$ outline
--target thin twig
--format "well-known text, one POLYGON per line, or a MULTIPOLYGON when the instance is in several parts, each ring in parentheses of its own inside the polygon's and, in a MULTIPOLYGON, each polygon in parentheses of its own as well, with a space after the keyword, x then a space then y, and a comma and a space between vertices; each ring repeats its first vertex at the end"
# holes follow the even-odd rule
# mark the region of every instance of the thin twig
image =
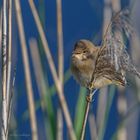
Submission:
POLYGON ((36 119, 35 108, 33 93, 32 85, 31 80, 31 73, 29 67, 29 60, 27 52, 27 48, 25 38, 24 29, 22 19, 21 9, 20 6, 20 2, 19 0, 15 0, 16 15, 17 19, 19 34, 21 46, 22 54, 23 61, 24 65, 25 77, 26 82, 27 94, 28 104, 29 108, 30 120, 31 125, 32 137, 33 140, 37 140, 38 139, 36 119))
POLYGON ((93 99, 92 99, 96 91, 97 90, 92 91, 94 90, 89 90, 89 92, 87 96, 86 111, 85 109, 84 119, 82 127, 80 140, 84 140, 85 132, 86 125, 89 111, 90 106, 90 102, 91 103, 93 99))
POLYGON ((7 136, 8 136, 6 131, 7 129, 7 108, 6 93, 6 80, 7 74, 6 76, 7 72, 6 74, 7 62, 6 63, 7 59, 6 61, 7 53, 7 1, 5 0, 3 0, 3 4, 2 17, 2 125, 1 130, 2 140, 7 140, 7 136))
POLYGON ((46 56, 48 60, 48 63, 50 67, 52 74, 55 84, 60 102, 64 115, 66 122, 68 130, 70 137, 71 140, 76 140, 76 137, 74 132, 72 123, 69 111, 67 105, 64 95, 62 88, 62 86, 60 80, 58 79, 57 74, 54 63, 52 57, 52 56, 49 49, 47 40, 46 39, 45 34, 42 27, 37 11, 33 0, 28 0, 32 13, 34 17, 35 22, 37 26, 38 31, 40 35, 43 45, 46 56))

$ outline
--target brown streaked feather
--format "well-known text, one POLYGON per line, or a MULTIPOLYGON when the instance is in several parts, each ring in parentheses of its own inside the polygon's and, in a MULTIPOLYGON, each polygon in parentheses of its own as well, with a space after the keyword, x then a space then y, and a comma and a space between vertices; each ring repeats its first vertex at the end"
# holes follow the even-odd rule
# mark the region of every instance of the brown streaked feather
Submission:
POLYGON ((111 56, 109 54, 107 49, 105 48, 107 47, 102 47, 99 52, 97 56, 96 62, 95 65, 95 69, 93 74, 92 81, 96 81, 95 82, 99 79, 101 78, 99 77, 104 77, 104 81, 105 79, 107 84, 108 81, 108 85, 109 84, 123 85, 123 87, 126 83, 126 81, 121 69, 116 70, 114 63, 112 63, 111 56))

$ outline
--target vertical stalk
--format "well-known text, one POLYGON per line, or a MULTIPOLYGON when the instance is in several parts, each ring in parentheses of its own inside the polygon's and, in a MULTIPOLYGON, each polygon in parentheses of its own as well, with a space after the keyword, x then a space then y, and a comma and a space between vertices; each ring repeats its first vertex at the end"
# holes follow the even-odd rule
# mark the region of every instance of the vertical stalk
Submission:
POLYGON ((86 109, 85 110, 83 123, 81 133, 80 140, 84 140, 85 132, 87 120, 89 112, 90 104, 91 103, 93 99, 92 99, 94 95, 97 90, 89 90, 88 93, 87 98, 86 109))
POLYGON ((82 127, 81 137, 80 140, 84 140, 85 132, 87 120, 89 111, 90 103, 91 102, 87 101, 85 114, 84 117, 84 119, 82 127))
POLYGON ((62 112, 60 108, 58 108, 57 111, 57 140, 63 140, 63 119, 62 112))
POLYGON ((43 73, 43 69, 41 63, 41 59, 40 57, 38 45, 36 40, 35 39, 31 39, 29 40, 31 56, 33 62, 33 66, 35 74, 37 85, 39 91, 41 106, 43 112, 45 127, 47 131, 49 128, 49 132, 48 130, 46 135, 47 137, 47 139, 51 140, 55 140, 56 138, 55 132, 56 128, 55 115, 53 110, 53 106, 51 100, 51 95, 49 90, 49 86, 48 83, 45 82, 44 74, 43 73), (47 114, 47 119, 46 117, 47 114))
POLYGON ((8 117, 7 112, 7 108, 6 93, 6 79, 7 75, 6 74, 7 60, 6 56, 7 58, 7 0, 3 0, 2 16, 2 123, 1 132, 2 140, 7 140, 7 117, 8 119, 7 115, 8 117))
POLYGON ((32 138, 34 140, 38 140, 37 127, 36 121, 35 106, 33 94, 33 92, 31 78, 31 73, 29 67, 29 60, 28 56, 26 43, 25 38, 24 29, 23 24, 21 11, 20 4, 20 0, 15 0, 14 3, 15 1, 16 14, 18 27, 20 40, 21 46, 22 55, 24 66, 25 76, 27 92, 27 96, 29 109, 30 121, 31 126, 32 138))
POLYGON ((58 46, 58 72, 59 78, 61 82, 62 86, 63 84, 63 64, 64 66, 63 57, 64 59, 63 54, 63 39, 62 24, 62 8, 61 4, 62 6, 62 1, 60 0, 56 0, 57 4, 57 32, 58 46))
MULTIPOLYGON (((98 100, 97 117, 97 121, 96 119, 98 132, 98 139, 101 140, 104 135, 104 132, 103 132, 105 128, 104 123, 106 121, 105 118, 107 108, 108 96, 107 91, 108 93, 108 87, 104 87, 100 89, 100 93, 98 97, 99 97, 98 100)), ((103 36, 102 34, 103 40, 106 33, 107 28, 110 22, 112 14, 111 4, 111 0, 104 0, 103 18, 103 26, 102 24, 103 28, 102 26, 103 30, 103 36)))
POLYGON ((97 132, 97 127, 95 117, 96 116, 92 113, 90 113, 89 116, 89 126, 90 130, 91 140, 97 140, 98 139, 97 132))
MULTIPOLYGON (((8 140, 8 133, 9 125, 11 110, 12 98, 11 94, 14 94, 12 93, 14 92, 10 91, 11 75, 11 58, 12 42, 12 38, 11 40, 12 36, 12 0, 8 0, 8 38, 7 42, 8 40, 8 44, 7 47, 8 45, 7 54, 8 52, 7 57, 7 63, 6 61, 7 65, 6 72, 7 76, 6 79, 7 77, 6 81, 7 79, 6 88, 6 101, 7 107, 6 105, 7 109, 7 129, 6 127, 7 138, 8 140)), ((14 81, 15 77, 14 77, 12 85, 13 87, 11 88, 14 88, 14 81)))
POLYGON ((36 8, 33 0, 28 0, 33 16, 35 20, 35 22, 37 26, 37 28, 39 32, 44 49, 46 56, 48 60, 48 63, 50 67, 51 71, 54 81, 57 91, 60 102, 62 108, 62 112, 63 111, 67 126, 70 137, 71 140, 76 140, 76 137, 74 132, 72 123, 70 115, 66 101, 64 95, 64 91, 62 89, 61 83, 57 75, 57 74, 54 63, 52 57, 52 56, 49 49, 47 40, 45 36, 45 34, 41 25, 41 24, 36 8))
MULTIPOLYGON (((62 61, 64 61, 63 57, 64 59, 63 46, 63 38, 62 23, 62 1, 60 0, 56 0, 57 14, 57 32, 58 48, 58 75, 61 85, 62 90, 64 90, 63 88, 63 84, 64 76, 63 78, 64 72, 63 70, 64 70, 63 66, 64 68, 64 62, 62 61)), ((62 115, 61 108, 59 108, 58 111, 58 116, 57 125, 58 123, 57 130, 57 140, 62 140, 63 138, 63 130, 62 115)))
MULTIPOLYGON (((125 89, 121 87, 118 87, 118 92, 119 94, 117 103, 117 107, 120 118, 122 118, 122 114, 124 114, 127 110, 127 103, 126 99, 124 95, 125 89)), ((117 139, 120 140, 120 139, 127 140, 127 130, 125 126, 123 124, 122 126, 119 130, 117 135, 117 139)), ((121 10, 121 0, 112 0, 112 8, 114 12, 117 12, 121 10)), ((116 32, 116 36, 120 36, 119 37, 122 42, 124 42, 122 33, 120 32, 116 32)))
MULTIPOLYGON (((138 135, 139 135, 139 125, 136 124, 139 124, 139 106, 133 114, 131 113, 132 115, 128 122, 127 129, 127 136, 129 139, 133 139, 136 140, 138 135), (132 125, 131 126, 131 127, 128 126, 132 125)), ((130 42, 132 49, 131 48, 132 59, 136 64, 140 64, 139 59, 140 61, 140 54, 139 56, 140 48, 140 39, 139 41, 140 35, 136 34, 137 35, 132 36, 132 38, 130 42)), ((128 104, 128 109, 130 105, 131 107, 133 103, 134 104, 138 101, 139 103, 140 99, 140 85, 139 78, 137 77, 135 77, 136 84, 136 88, 133 89, 132 98, 133 99, 128 99, 128 102, 130 102, 130 104, 128 104), (136 97, 133 93, 136 92, 136 97)), ((131 13, 131 17, 134 21, 135 25, 137 23, 137 19, 139 10, 138 11, 140 2, 139 0, 132 1, 134 0, 130 0, 131 13)), ((138 29, 137 27, 136 29, 138 29)), ((138 68, 140 68, 139 66, 138 68)))
POLYGON ((6 92, 7 96, 7 108, 9 111, 9 104, 10 100, 9 102, 10 94, 10 90, 11 76, 11 57, 12 43, 12 0, 8 0, 8 49, 7 53, 8 51, 7 66, 7 85, 6 90, 7 88, 6 92))
MULTIPOLYGON (((114 88, 116 87, 110 87, 110 90, 113 91, 112 96, 113 94, 112 98, 111 96, 108 96, 108 102, 104 102, 104 103, 103 105, 103 101, 99 100, 99 101, 100 107, 98 107, 97 124, 99 129, 98 132, 98 138, 99 140, 104 138, 104 136, 106 125, 106 120, 108 116, 108 112, 110 108, 110 105, 108 104, 111 104, 113 98, 114 94, 113 95, 114 91, 113 92, 114 88), (105 107, 104 109, 103 111, 103 107, 105 107)), ((107 25, 108 26, 111 19, 112 13, 113 12, 117 12, 119 8, 119 6, 120 6, 118 1, 114 0, 104 0, 105 5, 104 10, 104 23, 103 32, 105 33, 107 29, 107 25)), ((98 95, 100 96, 99 98, 100 100, 100 97, 103 97, 103 95, 106 96, 106 100, 104 101, 107 101, 107 96, 105 94, 101 95, 103 94, 98 95)), ((105 88, 107 93, 107 89, 106 87, 105 86, 104 90, 105 88)))

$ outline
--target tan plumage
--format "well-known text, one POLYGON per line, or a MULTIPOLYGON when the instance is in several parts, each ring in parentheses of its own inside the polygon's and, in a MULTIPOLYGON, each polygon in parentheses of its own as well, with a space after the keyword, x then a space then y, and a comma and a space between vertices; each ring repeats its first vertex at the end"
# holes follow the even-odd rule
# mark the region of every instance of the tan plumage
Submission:
POLYGON ((92 77, 93 70, 95 69, 95 63, 97 55, 97 53, 99 50, 99 48, 95 47, 90 41, 86 40, 82 40, 78 41, 75 45, 75 48, 72 55, 71 66, 71 70, 74 76, 79 83, 83 86, 87 87, 90 82, 90 81, 92 77))
POLYGON ((105 34, 101 47, 98 47, 88 40, 84 40, 84 39, 81 40, 76 43, 72 54, 71 63, 71 70, 75 78, 80 84, 82 86, 84 86, 88 88, 101 88, 101 87, 109 85, 109 84, 122 85, 124 86, 126 84, 125 75, 126 71, 131 72, 138 76, 140 79, 140 74, 136 69, 132 63, 126 50, 125 49, 125 45, 123 41, 121 41, 120 37, 115 35, 118 30, 121 34, 123 29, 128 38, 132 32, 132 28, 130 23, 128 19, 128 10, 125 10, 125 11, 117 13, 116 15, 111 22, 105 34))
POLYGON ((102 53, 106 53, 101 49, 102 48, 96 47, 90 41, 86 40, 81 40, 76 43, 75 48, 72 55, 71 68, 71 70, 74 76, 79 83, 83 86, 87 87, 91 86, 90 83, 93 77, 92 87, 96 88, 100 88, 109 84, 119 84, 123 85, 125 84, 125 80, 123 76, 122 75, 121 71, 116 72, 115 69, 107 59, 103 58, 105 54, 102 53), (98 63, 96 62, 98 59, 98 63))

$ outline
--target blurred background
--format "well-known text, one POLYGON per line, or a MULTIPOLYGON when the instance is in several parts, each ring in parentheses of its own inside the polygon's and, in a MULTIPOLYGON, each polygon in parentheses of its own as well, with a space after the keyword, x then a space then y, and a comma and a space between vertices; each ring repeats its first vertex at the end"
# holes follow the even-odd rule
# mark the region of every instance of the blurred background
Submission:
MULTIPOLYGON (((92 41, 97 45, 100 45, 105 31, 114 13, 126 7, 130 8, 132 14, 131 16, 138 35, 131 38, 133 39, 127 41, 127 49, 140 72, 140 40, 140 35, 139 37, 140 29, 139 11, 140 0, 72 0, 68 1, 62 0, 62 4, 60 0, 35 0, 33 1, 37 10, 47 41, 54 63, 57 76, 59 80, 55 83, 52 74, 52 70, 50 67, 46 51, 42 42, 42 38, 39 34, 29 2, 31 0, 19 0, 20 4, 25 36, 26 45, 21 45, 20 31, 18 21, 18 15, 20 11, 16 10, 15 1, 13 0, 12 4, 12 72, 11 77, 14 77, 14 69, 16 66, 16 76, 12 104, 9 134, 9 140, 31 140, 33 135, 33 123, 37 128, 35 133, 39 140, 65 140, 69 139, 67 124, 61 108, 60 97, 58 88, 56 84, 63 82, 64 92, 62 89, 66 101, 72 122, 77 139, 79 139, 83 120, 86 101, 86 88, 80 87, 71 75, 70 68, 70 58, 75 42, 80 39, 88 39, 92 41), (35 114, 35 121, 31 120, 30 105, 34 106, 35 114), (26 67, 30 72, 28 77, 25 71, 26 67), (26 65, 24 59, 27 58, 29 65, 26 65), (32 91, 27 90, 29 84, 31 87, 32 91), (27 56, 23 53, 26 47, 27 56), (31 81, 26 80, 30 75, 31 81), (61 72, 61 68, 65 70, 61 72), (65 79, 61 81, 61 77, 65 79), (59 64, 59 58, 61 62, 59 64)), ((90 108, 85 135, 85 140, 140 140, 140 79, 136 78, 132 75, 128 74, 127 77, 128 85, 124 88, 114 86, 110 86, 103 88, 96 93, 90 108)), ((2 9, 2 0, 0 0, 0 5, 2 9)))

